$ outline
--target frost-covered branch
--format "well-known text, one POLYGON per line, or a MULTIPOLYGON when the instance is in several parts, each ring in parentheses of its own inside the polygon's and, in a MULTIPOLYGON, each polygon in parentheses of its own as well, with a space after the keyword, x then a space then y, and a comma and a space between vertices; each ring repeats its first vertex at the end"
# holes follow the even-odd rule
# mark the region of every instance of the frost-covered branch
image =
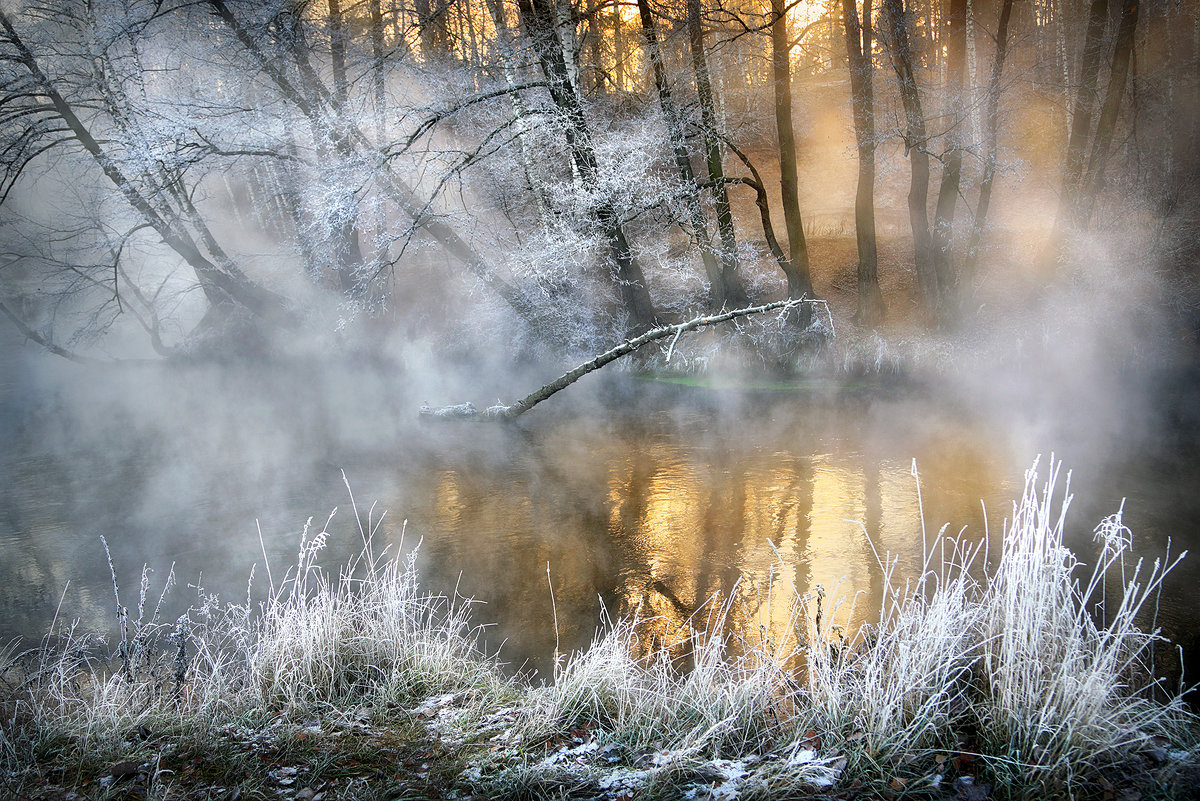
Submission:
POLYGON ((803 303, 812 303, 811 298, 781 300, 756 306, 746 307, 708 316, 701 316, 682 323, 658 327, 620 344, 569 371, 558 378, 510 405, 497 405, 480 412, 470 403, 438 408, 423 405, 420 410, 421 416, 441 420, 509 420, 514 419, 586 375, 597 370, 653 341, 672 336, 676 337, 685 332, 751 315, 779 309, 784 310, 803 303))

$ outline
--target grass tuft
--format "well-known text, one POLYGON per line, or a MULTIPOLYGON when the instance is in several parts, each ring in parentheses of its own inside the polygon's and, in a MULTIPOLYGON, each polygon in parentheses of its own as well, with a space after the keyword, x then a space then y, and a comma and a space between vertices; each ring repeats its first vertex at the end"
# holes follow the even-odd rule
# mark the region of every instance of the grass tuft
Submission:
POLYGON ((316 565, 330 528, 305 525, 295 563, 259 604, 221 604, 203 593, 186 616, 164 623, 143 579, 134 615, 118 605, 121 633, 114 647, 68 627, 33 651, 0 650, 0 757, 15 795, 46 787, 111 788, 110 766, 135 759, 144 797, 169 797, 180 786, 228 782, 249 795, 272 795, 299 775, 329 798, 459 792, 518 797, 770 797, 840 790, 882 796, 946 793, 989 783, 1008 797, 1083 796, 1119 777, 1129 789, 1183 797, 1195 788, 1198 726, 1180 697, 1155 683, 1151 660, 1158 636, 1151 613, 1163 581, 1182 556, 1145 563, 1130 557, 1131 537, 1118 512, 1095 529, 1099 559, 1090 572, 1062 542, 1070 493, 1058 491, 1061 467, 1051 460, 1048 479, 1039 483, 1036 463, 1004 529, 999 559, 987 567, 988 545, 939 535, 926 545, 920 578, 898 585, 895 558, 878 555, 885 590, 877 622, 845 638, 823 588, 795 596, 783 634, 753 640, 729 634, 741 596, 712 600, 687 641, 670 651, 647 648, 653 621, 607 621, 591 646, 556 663, 553 680, 542 687, 504 676, 497 661, 480 650, 469 603, 421 591, 414 556, 373 550, 378 521, 368 512, 361 555, 332 575, 316 565))

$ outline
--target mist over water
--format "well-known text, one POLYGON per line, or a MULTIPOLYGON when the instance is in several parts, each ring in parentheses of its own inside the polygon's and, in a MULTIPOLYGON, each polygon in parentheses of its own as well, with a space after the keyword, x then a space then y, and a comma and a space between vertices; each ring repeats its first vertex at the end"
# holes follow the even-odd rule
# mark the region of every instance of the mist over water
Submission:
MULTIPOLYGON (((754 601, 735 623, 745 629, 784 624, 785 597, 822 587, 849 600, 835 615, 850 631, 877 615, 882 585, 876 552, 900 558, 899 580, 918 574, 925 542, 943 528, 977 542, 989 530, 994 554, 1005 517, 1034 456, 1054 451, 1074 473, 1070 542, 1087 562, 1093 527, 1122 504, 1138 552, 1152 558, 1193 545, 1200 509, 1192 493, 1196 475, 1193 379, 1161 358, 1139 359, 1101 344, 1105 358, 1087 362, 1082 351, 1051 356, 1042 335, 1034 335, 1021 356, 981 338, 971 358, 995 361, 995 370, 957 369, 940 376, 778 382, 716 381, 689 386, 640 379, 628 373, 592 376, 512 425, 421 423, 415 412, 421 401, 485 400, 489 389, 511 398, 541 379, 489 363, 443 370, 418 346, 395 358, 281 359, 271 362, 80 366, 6 346, 0 504, 0 637, 40 638, 55 617, 103 632, 115 629, 115 602, 102 536, 110 547, 122 604, 135 613, 143 564, 151 570, 147 606, 152 607, 173 564, 176 583, 162 614, 178 615, 204 591, 227 601, 265 597, 264 549, 276 582, 294 561, 306 519, 319 531, 335 507, 324 564, 334 570, 363 546, 344 475, 365 529, 386 511, 373 545, 397 550, 417 547, 424 584, 431 591, 478 599, 483 638, 514 668, 545 670, 554 650, 586 647, 604 616, 654 618, 654 635, 667 645, 706 619, 705 603, 738 590, 754 601)), ((1196 614, 1185 589, 1198 570, 1189 559, 1167 586, 1160 622, 1185 641, 1196 614)))

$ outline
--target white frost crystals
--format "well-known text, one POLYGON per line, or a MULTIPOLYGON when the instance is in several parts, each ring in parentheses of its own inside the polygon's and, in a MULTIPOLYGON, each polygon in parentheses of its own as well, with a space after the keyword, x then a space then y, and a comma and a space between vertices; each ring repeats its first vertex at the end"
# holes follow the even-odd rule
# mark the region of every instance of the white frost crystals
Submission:
MULTIPOLYGON (((884 558, 878 623, 844 640, 821 594, 796 594, 783 635, 757 640, 727 636, 723 620, 749 592, 732 593, 691 638, 687 666, 646 645, 639 619, 608 622, 590 646, 556 663, 552 681, 540 687, 508 676, 480 649, 468 602, 421 592, 413 556, 373 550, 379 516, 355 514, 365 550, 335 575, 314 562, 327 540, 328 525, 306 527, 294 566, 284 574, 266 571, 270 597, 257 608, 206 603, 187 629, 186 682, 171 684, 170 655, 144 668, 142 660, 99 670, 68 652, 44 654, 9 702, 17 713, 0 719, 0 768, 40 743, 54 742, 94 753, 98 743, 125 743, 139 727, 209 741, 214 732, 239 732, 238 742, 278 736, 302 723, 306 739, 375 719, 393 737, 398 723, 419 725, 418 742, 437 744, 455 755, 428 776, 454 769, 453 790, 490 797, 554 797, 566 790, 615 801, 629 795, 715 799, 793 795, 862 781, 867 791, 967 783, 967 776, 1030 797, 1069 794, 1114 766, 1155 772, 1165 783, 1194 769, 1198 724, 1178 695, 1155 683, 1149 657, 1158 633, 1142 628, 1164 577, 1179 561, 1169 557, 1150 566, 1128 558, 1130 538, 1117 515, 1098 528, 1100 558, 1089 576, 1062 540, 1066 498, 1055 490, 1059 467, 1052 459, 1047 482, 1031 470, 1005 530, 999 562, 981 568, 988 545, 933 538, 925 546, 926 570, 914 585, 897 586, 894 559, 884 558)), ((0 648, 0 674, 21 667, 0 648)), ((280 772, 273 787, 293 777, 280 772)))

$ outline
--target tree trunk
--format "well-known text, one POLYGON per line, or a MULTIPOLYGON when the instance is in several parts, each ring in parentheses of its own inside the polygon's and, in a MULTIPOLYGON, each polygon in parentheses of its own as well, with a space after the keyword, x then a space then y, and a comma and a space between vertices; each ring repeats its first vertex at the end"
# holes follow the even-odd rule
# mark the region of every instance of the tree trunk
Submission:
MULTIPOLYGON (((71 135, 94 160, 106 176, 150 228, 194 270, 198 282, 211 306, 216 307, 228 302, 240 305, 262 319, 277 324, 293 322, 283 298, 251 281, 234 265, 227 260, 220 266, 202 252, 173 209, 158 209, 122 171, 44 72, 33 54, 18 35, 7 14, 0 9, 0 23, 17 53, 17 59, 28 71, 33 81, 71 135)), ((207 241, 215 241, 210 232, 204 229, 199 232, 207 241)))
POLYGON ((373 101, 376 133, 382 140, 384 117, 386 105, 385 98, 385 83, 384 28, 381 4, 380 0, 368 0, 368 7, 370 19, 370 37, 372 52, 372 67, 371 72, 373 101))
MULTIPOLYGON (((548 85, 552 100, 567 122, 566 134, 573 161, 586 185, 595 185, 598 178, 598 163, 590 142, 590 133, 576 88, 571 84, 557 27, 557 22, 552 0, 519 0, 518 6, 548 85)), ((641 268, 634 257, 615 209, 605 201, 596 209, 595 215, 608 240, 612 264, 612 277, 617 284, 622 303, 630 318, 631 329, 636 332, 644 331, 653 326, 656 315, 641 268)))
POLYGON ((787 289, 789 298, 813 297, 813 292, 807 247, 799 205, 798 192, 797 163, 792 120, 791 66, 790 61, 791 48, 784 0, 771 0, 772 18, 771 27, 772 61, 776 127, 778 138, 783 212, 788 239, 790 271, 787 276, 787 289))
POLYGON ((672 99, 658 40, 656 28, 648 0, 638 0, 639 15, 651 64, 656 88, 667 126, 677 168, 683 183, 692 230, 701 254, 710 289, 709 307, 713 312, 725 307, 726 294, 720 266, 709 234, 707 222, 701 202, 679 114, 672 99))
POLYGON ((1071 81, 1070 76, 1071 64, 1067 54, 1066 35, 1065 29, 1066 25, 1065 13, 1061 7, 1061 0, 1053 6, 1056 12, 1054 20, 1055 30, 1055 50, 1059 68, 1058 73, 1061 77, 1063 91, 1066 95, 1067 118, 1073 117, 1074 109, 1070 91, 1071 81))
POLYGON ((953 261, 953 238, 957 199, 961 182, 963 129, 967 121, 964 112, 964 77, 966 62, 966 0, 948 0, 946 20, 946 67, 950 106, 950 127, 947 133, 947 151, 940 184, 932 234, 934 249, 934 265, 939 287, 939 303, 945 305, 956 282, 953 261))
POLYGON ((587 61, 592 68, 584 76, 591 76, 587 86, 580 85, 580 91, 586 91, 590 97, 605 92, 605 82, 602 75, 603 57, 602 47, 603 41, 603 24, 600 0, 586 0, 585 16, 588 22, 588 32, 585 39, 587 50, 587 61))
MULTIPOLYGON (((333 83, 333 105, 335 137, 334 147, 340 156, 346 157, 352 154, 344 128, 349 94, 345 59, 346 43, 339 0, 327 0, 331 60, 333 83)), ((340 214, 341 222, 336 233, 336 269, 341 290, 348 295, 359 295, 366 289, 359 274, 363 265, 363 258, 359 238, 358 214, 356 209, 350 213, 340 214)), ((352 192, 347 201, 354 207, 358 204, 352 192)))
MULTIPOLYGON (((513 287, 499 277, 485 259, 479 254, 448 225, 428 213, 428 206, 404 180, 389 172, 380 175, 381 188, 403 212, 413 220, 414 226, 421 228, 516 312, 525 323, 536 324, 538 316, 527 299, 513 287)), ((207 0, 210 5, 288 102, 293 103, 313 126, 322 125, 323 115, 318 105, 328 98, 315 75, 306 76, 309 82, 316 82, 307 88, 318 95, 312 98, 294 85, 283 69, 263 51, 257 40, 242 26, 223 0, 207 0)), ((363 132, 346 120, 347 145, 370 149, 374 147, 363 132)))
MULTIPOLYGON (((553 225, 552 206, 534 163, 534 146, 531 141, 525 105, 518 91, 509 92, 520 160, 528 183, 538 208, 539 220, 544 230, 553 225)), ((513 89, 517 86, 515 46, 512 33, 508 26, 503 7, 503 0, 486 0, 486 4, 497 33, 501 66, 508 88, 513 89)))
POLYGON ((973 275, 977 267, 979 246, 989 210, 998 154, 999 107, 1002 70, 1006 58, 1008 31, 1014 0, 1003 0, 996 36, 996 50, 989 81, 985 122, 985 149, 983 173, 981 178, 980 191, 968 243, 963 267, 964 275, 968 278, 973 275))
POLYGON ((861 24, 857 10, 857 0, 842 0, 842 14, 848 54, 858 165, 858 179, 855 203, 855 223, 858 254, 858 298, 857 321, 866 326, 874 326, 883 319, 885 307, 878 281, 878 257, 874 205, 875 165, 875 135, 873 89, 873 69, 870 57, 873 42, 870 0, 864 2, 861 24))
POLYGON ((484 66, 480 51, 480 37, 476 30, 475 17, 466 3, 458 5, 459 14, 465 26, 467 42, 469 47, 470 59, 470 66, 475 70, 479 70, 484 66))
POLYGON ((424 61, 427 65, 437 61, 441 56, 445 46, 443 33, 444 23, 444 14, 441 9, 434 9, 429 0, 414 0, 414 7, 417 17, 421 54, 424 61))
MULTIPOLYGON (((344 39, 340 31, 340 13, 338 3, 334 0, 330 3, 331 51, 335 87, 330 91, 324 86, 320 75, 309 60, 310 49, 304 39, 300 21, 296 20, 283 45, 294 64, 299 81, 297 94, 303 97, 309 111, 305 115, 310 125, 313 139, 322 158, 348 160, 352 157, 354 149, 349 138, 350 123, 343 112, 348 90, 344 64, 344 39), (338 21, 336 29, 332 21, 335 17, 338 21)), ((357 286, 362 259, 358 241, 357 217, 355 213, 339 215, 342 221, 329 236, 333 243, 333 257, 331 271, 339 289, 348 295, 366 288, 357 286)), ((351 206, 358 205, 352 193, 346 201, 351 206)), ((221 3, 214 5, 219 9, 225 6, 221 3)))
POLYGON ((1092 0, 1084 40, 1079 73, 1079 80, 1063 172, 1059 206, 1052 237, 1054 253, 1068 223, 1077 224, 1079 220, 1081 183, 1085 155, 1092 126, 1092 116, 1096 100, 1096 88, 1103 47, 1104 34, 1108 12, 1108 0, 1092 0))
POLYGON ((687 25, 689 46, 701 115, 701 128, 705 146, 708 180, 713 192, 719 240, 719 259, 726 303, 741 306, 746 300, 745 290, 738 275, 737 246, 732 214, 725 182, 721 145, 716 119, 715 98, 707 63, 701 18, 700 0, 687 0, 687 25))
POLYGON ((613 2, 611 16, 613 57, 612 80, 613 88, 619 93, 626 91, 626 73, 625 40, 620 2, 613 2))
POLYGON ((735 182, 749 186, 756 191, 756 205, 759 210, 762 229, 769 249, 785 276, 791 271, 791 266, 787 255, 780 245, 775 234, 770 212, 768 194, 760 174, 746 154, 735 146, 728 145, 733 152, 751 173, 751 178, 729 178, 730 183, 735 182))
POLYGON ((888 35, 888 46, 893 67, 898 80, 906 119, 905 148, 910 160, 911 177, 908 204, 914 248, 914 262, 923 303, 929 311, 936 313, 941 294, 933 261, 933 247, 928 218, 928 188, 930 172, 925 121, 914 70, 903 0, 883 0, 884 25, 888 35))
POLYGON ((438 408, 422 406, 419 413, 423 417, 442 421, 463 420, 497 421, 514 419, 550 397, 574 383, 584 376, 601 368, 647 344, 673 335, 677 338, 685 332, 750 315, 758 314, 777 309, 785 310, 809 303, 792 299, 786 299, 753 307, 741 308, 715 315, 695 318, 686 322, 652 329, 616 346, 571 370, 510 405, 498 405, 487 409, 480 414, 471 402, 438 408))
POLYGON ((554 5, 556 29, 563 47, 564 61, 567 71, 569 82, 579 92, 583 90, 579 78, 579 59, 580 47, 577 34, 576 23, 576 15, 571 0, 552 0, 554 5))
POLYGON ((980 114, 977 101, 978 97, 978 69, 976 27, 976 15, 973 0, 966 0, 966 21, 965 34, 966 56, 966 94, 964 105, 969 110, 970 124, 970 142, 979 143, 982 139, 980 114))
POLYGON ((1105 170, 1125 89, 1134 52, 1134 43, 1139 4, 1138 0, 1124 0, 1114 50, 1109 82, 1097 126, 1087 171, 1083 184, 1079 221, 1084 228, 1088 225, 1098 195, 1103 187, 1105 170))

